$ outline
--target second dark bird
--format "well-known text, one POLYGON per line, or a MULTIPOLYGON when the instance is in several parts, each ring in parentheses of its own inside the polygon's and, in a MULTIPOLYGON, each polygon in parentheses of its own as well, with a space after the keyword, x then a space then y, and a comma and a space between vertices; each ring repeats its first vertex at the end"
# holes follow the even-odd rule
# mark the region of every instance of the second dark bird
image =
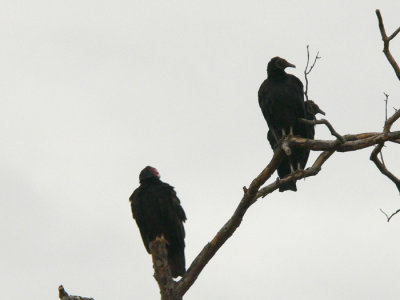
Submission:
POLYGON ((151 253, 149 244, 157 238, 162 236, 167 240, 168 262, 173 277, 182 276, 185 272, 185 256, 184 252, 185 244, 184 242, 185 234, 183 223, 186 219, 185 213, 175 192, 173 187, 168 184, 161 181, 158 171, 152 167, 148 166, 141 171, 139 177, 140 185, 133 193, 130 198, 131 206, 133 217, 136 221, 145 247, 148 253, 151 253))
MULTIPOLYGON (((258 92, 258 99, 260 107, 270 129, 267 136, 272 149, 274 150, 282 136, 290 134, 297 135, 305 138, 314 139, 314 126, 299 122, 298 118, 304 118, 312 120, 317 112, 313 113, 312 109, 316 108, 309 103, 309 110, 305 105, 303 88, 303 84, 296 76, 286 73, 285 69, 289 67, 294 67, 296 66, 279 57, 274 57, 269 62, 267 68, 267 78, 261 85, 258 92)), ((292 172, 304 168, 307 162, 309 154, 309 150, 305 149, 292 149, 292 154, 284 159, 277 169, 279 177, 283 178, 292 172)), ((296 182, 290 182, 279 188, 280 193, 287 190, 297 191, 296 182)))

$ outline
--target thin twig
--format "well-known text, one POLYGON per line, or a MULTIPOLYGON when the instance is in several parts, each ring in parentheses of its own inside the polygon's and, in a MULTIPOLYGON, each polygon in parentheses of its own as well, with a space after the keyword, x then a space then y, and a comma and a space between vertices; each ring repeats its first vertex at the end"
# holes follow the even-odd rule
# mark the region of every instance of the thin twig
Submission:
POLYGON ((383 132, 385 133, 389 133, 390 130, 393 123, 397 121, 400 117, 400 110, 397 110, 394 114, 385 121, 384 130, 383 132))
POLYGON ((385 122, 386 122, 388 118, 387 109, 388 105, 388 101, 389 95, 384 92, 385 98, 384 100, 385 104, 385 122))
MULTIPOLYGON (((388 116, 387 112, 388 102, 389 95, 384 92, 385 98, 384 100, 385 104, 385 123, 387 122, 388 116)), ((380 152, 379 152, 382 164, 384 165, 382 166, 385 166, 385 162, 383 157, 382 148, 381 148, 380 152)))
POLYGON ((400 212, 400 209, 399 209, 393 213, 389 216, 387 215, 389 214, 385 213, 382 209, 379 210, 386 216, 387 220, 387 222, 389 222, 391 218, 395 215, 400 212))
POLYGON ((384 167, 385 166, 386 168, 385 162, 383 157, 382 148, 379 153, 380 155, 381 161, 384 167))
POLYGON ((309 69, 308 69, 310 61, 309 45, 307 45, 307 61, 306 66, 304 71, 305 81, 306 84, 305 85, 304 95, 305 95, 307 101, 309 100, 308 93, 308 75, 309 75, 316 64, 317 59, 320 59, 319 52, 317 52, 316 57, 315 55, 314 61, 309 69))
POLYGON ((330 123, 330 122, 325 119, 315 120, 311 120, 300 118, 299 119, 300 122, 312 125, 323 124, 327 126, 333 136, 334 136, 342 143, 346 142, 345 141, 345 138, 338 133, 333 127, 330 123))

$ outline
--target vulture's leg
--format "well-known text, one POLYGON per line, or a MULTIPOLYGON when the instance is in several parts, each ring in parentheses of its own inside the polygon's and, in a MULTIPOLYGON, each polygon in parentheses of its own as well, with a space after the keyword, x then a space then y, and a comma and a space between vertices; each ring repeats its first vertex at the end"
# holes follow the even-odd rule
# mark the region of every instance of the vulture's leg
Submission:
POLYGON ((290 135, 293 135, 293 126, 290 126, 290 135))

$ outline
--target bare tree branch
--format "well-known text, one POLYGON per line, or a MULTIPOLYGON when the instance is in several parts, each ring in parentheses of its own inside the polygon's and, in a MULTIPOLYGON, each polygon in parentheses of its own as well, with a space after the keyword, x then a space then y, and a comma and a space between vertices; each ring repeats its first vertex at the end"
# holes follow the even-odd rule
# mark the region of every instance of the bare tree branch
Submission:
MULTIPOLYGON (((385 165, 383 158, 382 152, 381 152, 384 145, 384 142, 382 142, 377 145, 372 152, 370 156, 370 160, 372 160, 381 173, 389 178, 396 186, 399 192, 400 192, 400 179, 397 178, 394 174, 389 171, 385 165), (381 155, 381 160, 379 160, 378 156, 379 152, 381 155)), ((385 94, 385 116, 384 131, 383 129, 384 134, 389 134, 391 127, 395 121, 399 119, 400 117, 400 110, 396 111, 390 118, 387 118, 387 108, 388 96, 389 95, 385 94)), ((390 220, 390 218, 387 219, 390 220)))
MULTIPOLYGON (((400 81, 400 69, 396 61, 392 55, 389 49, 389 45, 391 40, 400 32, 400 27, 392 33, 389 37, 387 36, 382 17, 379 9, 377 9, 376 14, 378 19, 379 27, 384 46, 383 52, 394 70, 397 77, 400 81)), ((372 160, 381 173, 389 178, 396 186, 400 193, 400 180, 392 173, 388 170, 384 162, 382 153, 382 149, 385 141, 381 141, 373 150, 370 156, 370 160, 372 160), (379 152, 382 160, 380 161, 378 157, 379 152)), ((387 135, 391 134, 390 130, 393 123, 397 121, 400 117, 400 110, 395 109, 395 113, 388 119, 387 111, 388 99, 389 95, 384 92, 385 98, 385 120, 383 132, 386 136, 387 135)), ((400 209, 395 212, 389 217, 381 208, 381 212, 384 213, 387 218, 388 223, 391 218, 399 212, 400 212, 400 209)), ((392 140, 395 143, 400 143, 398 139, 392 140)))
POLYGON ((309 75, 316 64, 316 61, 322 57, 319 57, 319 53, 318 51, 311 66, 309 67, 310 60, 309 45, 307 45, 307 61, 306 66, 304 71, 305 83, 304 95, 305 95, 307 101, 309 100, 308 93, 308 88, 309 84, 308 79, 308 75, 309 75))
POLYGON ((387 121, 388 117, 387 108, 388 104, 388 100, 389 96, 388 94, 384 93, 385 97, 384 101, 385 103, 385 122, 387 121))
POLYGON ((344 137, 342 136, 338 133, 336 131, 333 127, 328 120, 324 119, 316 120, 311 120, 300 118, 299 119, 300 122, 312 125, 323 124, 327 126, 333 136, 337 137, 338 140, 342 143, 346 142, 345 141, 344 137))
MULTIPOLYGON (((388 105, 388 101, 389 95, 384 92, 385 98, 384 100, 385 104, 385 122, 386 122, 388 118, 387 109, 388 105)), ((386 145, 383 145, 383 146, 379 152, 382 164, 384 165, 382 166, 385 166, 385 162, 383 157, 382 148, 386 145)))
POLYGON ((375 164, 381 173, 389 178, 396 186, 399 192, 400 192, 400 180, 393 174, 387 169, 383 162, 380 161, 377 155, 380 153, 384 144, 382 143, 379 144, 379 145, 375 147, 371 154, 370 158, 375 164))
POLYGON ((396 61, 393 57, 389 49, 389 44, 392 39, 400 32, 400 27, 392 34, 388 37, 385 29, 382 17, 379 8, 378 10, 377 8, 376 13, 378 19, 381 36, 384 44, 384 48, 383 51, 387 59, 391 65, 395 72, 399 80, 400 80, 400 69, 396 61))
POLYGON ((384 127, 384 133, 388 133, 389 132, 391 127, 395 121, 397 121, 400 117, 400 110, 397 110, 391 117, 386 120, 384 127))
POLYGON ((397 140, 400 138, 400 131, 395 131, 387 134, 383 133, 379 133, 372 135, 366 133, 360 134, 361 138, 354 138, 355 135, 348 135, 354 139, 351 140, 346 140, 343 144, 338 140, 313 140, 304 138, 297 136, 290 136, 288 142, 290 147, 296 147, 309 149, 315 151, 332 151, 345 152, 354 151, 366 148, 384 142, 388 141, 397 140))
MULTIPOLYGON (((350 141, 359 140, 375 136, 381 134, 381 132, 369 132, 369 133, 351 134, 344 135, 343 137, 346 141, 350 141)), ((399 143, 400 143, 400 140, 398 139, 393 139, 395 140, 391 140, 388 142, 399 143)))
POLYGON ((155 270, 154 276, 159 286, 161 297, 162 300, 179 300, 183 298, 176 294, 176 282, 172 278, 171 271, 168 262, 168 254, 166 246, 167 242, 164 237, 157 237, 154 241, 150 243, 150 248, 152 256, 153 264, 154 272, 155 270))
POLYGON ((386 216, 387 220, 387 222, 389 222, 391 218, 395 215, 400 212, 400 209, 399 209, 393 213, 389 216, 387 215, 389 214, 385 213, 382 209, 379 210, 386 216))
POLYGON ((327 161, 334 152, 335 151, 323 151, 319 156, 311 167, 305 170, 300 170, 293 173, 289 175, 282 179, 278 179, 273 183, 259 190, 257 194, 256 199, 261 197, 263 198, 277 189, 282 186, 283 186, 289 182, 295 182, 300 179, 308 177, 317 175, 321 169, 322 165, 327 161))
POLYGON ((271 176, 273 174, 284 157, 284 153, 281 146, 282 140, 274 153, 274 155, 270 162, 267 166, 251 183, 248 189, 244 187, 244 194, 239 204, 231 218, 227 221, 212 240, 212 241, 207 244, 192 263, 186 273, 178 283, 177 287, 179 295, 183 296, 195 281, 207 263, 208 263, 218 250, 235 231, 240 225, 244 215, 249 207, 253 203, 259 189, 271 176))

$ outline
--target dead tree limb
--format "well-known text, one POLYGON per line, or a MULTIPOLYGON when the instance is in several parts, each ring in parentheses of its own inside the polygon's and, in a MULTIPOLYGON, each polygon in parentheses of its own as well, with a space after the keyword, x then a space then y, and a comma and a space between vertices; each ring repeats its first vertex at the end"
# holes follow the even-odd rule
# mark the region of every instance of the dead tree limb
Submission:
MULTIPOLYGON (((400 31, 400 27, 396 30, 389 36, 387 36, 385 28, 381 14, 379 9, 377 9, 376 13, 378 20, 379 27, 384 46, 383 52, 393 69, 398 79, 400 80, 400 69, 396 61, 392 55, 389 49, 389 45, 391 40, 395 38, 400 31)), ((382 149, 384 146, 384 140, 373 149, 370 158, 374 163, 381 173, 390 179, 396 186, 400 193, 400 180, 392 173, 388 170, 383 160, 382 149), (381 160, 379 160, 378 156, 379 152, 381 155, 381 160)), ((391 127, 400 117, 400 110, 395 110, 395 112, 389 119, 387 113, 388 95, 384 92, 385 98, 385 121, 383 131, 384 135, 389 135, 391 127)), ((382 213, 384 213, 387 218, 388 223, 392 217, 398 213, 400 209, 395 212, 389 217, 381 208, 382 213)), ((393 142, 398 143, 398 140, 394 140, 393 142)))
POLYGON ((389 49, 389 44, 392 39, 400 32, 400 27, 396 30, 389 36, 387 36, 385 28, 381 14, 379 8, 378 10, 377 8, 376 13, 378 19, 380 32, 384 45, 384 47, 383 51, 387 59, 391 65, 395 72, 399 80, 400 80, 400 69, 396 61, 393 57, 389 49))
POLYGON ((399 213, 400 213, 400 209, 399 209, 390 215, 390 216, 381 209, 379 210, 386 216, 387 220, 388 223, 392 217, 399 213))
POLYGON ((346 142, 345 141, 344 137, 339 134, 333 127, 329 121, 325 119, 315 120, 311 120, 300 118, 299 117, 299 121, 306 124, 313 125, 322 124, 326 125, 329 130, 333 136, 334 136, 342 143, 346 142))
POLYGON ((396 186, 399 192, 400 192, 400 180, 393 174, 387 169, 382 160, 381 162, 378 157, 378 153, 380 153, 384 145, 384 143, 380 143, 375 147, 370 156, 370 159, 374 162, 376 166, 382 174, 389 178, 396 186))
MULTIPOLYGON (((388 177, 396 186, 399 192, 400 192, 400 179, 399 179, 392 173, 388 170, 384 163, 382 155, 380 161, 377 154, 381 153, 384 143, 385 142, 381 142, 375 147, 370 156, 370 159, 374 162, 376 166, 382 174, 388 177)), ((397 110, 391 117, 386 119, 384 126, 384 134, 388 135, 390 132, 391 127, 395 121, 397 121, 400 117, 400 110, 397 110)))
POLYGON ((300 179, 308 177, 317 175, 320 171, 322 166, 330 157, 335 151, 323 151, 319 156, 311 167, 305 170, 301 170, 297 171, 282 179, 278 178, 275 182, 268 185, 268 186, 264 187, 257 192, 256 199, 261 197, 263 198, 269 194, 273 192, 280 187, 283 186, 289 182, 295 182, 300 179))
POLYGON ((167 242, 164 237, 157 237, 154 241, 150 243, 150 248, 152 256, 153 264, 154 272, 155 270, 154 276, 159 286, 161 297, 162 300, 179 300, 183 297, 178 296, 176 292, 176 282, 172 278, 171 271, 168 262, 168 254, 166 246, 167 242))
POLYGON ((307 101, 309 100, 308 93, 308 88, 309 84, 308 80, 308 76, 311 72, 316 64, 316 61, 322 57, 319 56, 319 52, 318 51, 311 66, 309 68, 310 60, 309 45, 307 45, 307 59, 306 66, 304 71, 305 83, 304 95, 305 95, 307 101))
POLYGON ((358 134, 363 138, 354 138, 358 135, 348 135, 354 139, 348 140, 342 143, 338 140, 313 140, 295 136, 290 137, 288 141, 290 147, 296 147, 309 149, 315 151, 330 151, 345 152, 354 151, 370 147, 378 144, 382 142, 391 141, 396 140, 400 138, 400 131, 395 131, 387 134, 383 133, 372 134, 366 133, 358 134))
POLYGON ((178 293, 182 297, 195 281, 203 269, 219 249, 236 230, 241 224, 243 217, 250 205, 254 203, 259 189, 273 174, 284 157, 284 152, 281 146, 282 140, 280 144, 277 148, 270 162, 264 170, 253 180, 248 188, 244 188, 244 194, 238 206, 232 216, 223 226, 212 240, 212 241, 207 244, 195 259, 187 271, 177 285, 178 293))

